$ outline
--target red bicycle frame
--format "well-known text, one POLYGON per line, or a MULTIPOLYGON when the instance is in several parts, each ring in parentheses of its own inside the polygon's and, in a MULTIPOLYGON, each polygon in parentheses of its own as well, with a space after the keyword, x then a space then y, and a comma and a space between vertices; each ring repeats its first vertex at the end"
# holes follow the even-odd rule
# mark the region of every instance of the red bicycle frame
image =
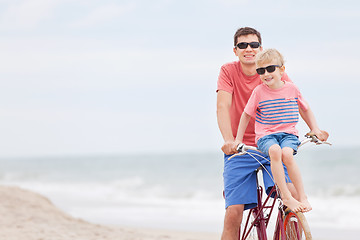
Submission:
MULTIPOLYGON (((263 168, 259 166, 259 168, 255 170, 256 174, 257 193, 257 197, 258 203, 256 207, 249 210, 249 213, 245 224, 243 233, 242 238, 239 233, 239 239, 244 240, 248 237, 254 227, 256 227, 258 238, 260 240, 267 240, 266 230, 276 202, 275 200, 271 202, 270 200, 271 198, 278 199, 278 194, 275 186, 273 186, 270 192, 264 202, 262 200, 264 191, 262 186, 260 186, 258 178, 258 172, 263 168), (251 214, 255 219, 250 223, 251 214), (269 213, 265 215, 265 210, 269 209, 269 213)), ((283 225, 283 211, 282 206, 280 206, 277 218, 275 230, 274 240, 280 240, 278 236, 285 236, 285 233, 283 225), (277 233, 281 230, 281 234, 277 233)))

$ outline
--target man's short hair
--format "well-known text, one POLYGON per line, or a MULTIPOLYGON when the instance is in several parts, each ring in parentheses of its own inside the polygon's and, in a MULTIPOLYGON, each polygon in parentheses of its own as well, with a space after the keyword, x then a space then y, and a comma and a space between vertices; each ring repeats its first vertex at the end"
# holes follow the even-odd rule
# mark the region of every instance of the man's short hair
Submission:
POLYGON ((236 32, 234 36, 234 46, 238 45, 237 44, 237 41, 238 37, 242 36, 251 35, 253 34, 257 36, 259 43, 262 44, 262 41, 260 32, 259 32, 253 28, 249 27, 242 27, 244 28, 239 28, 236 32))
POLYGON ((282 55, 278 50, 274 49, 266 49, 256 54, 255 61, 257 65, 264 63, 271 62, 274 60, 277 62, 277 65, 282 66, 284 65, 284 59, 282 55))

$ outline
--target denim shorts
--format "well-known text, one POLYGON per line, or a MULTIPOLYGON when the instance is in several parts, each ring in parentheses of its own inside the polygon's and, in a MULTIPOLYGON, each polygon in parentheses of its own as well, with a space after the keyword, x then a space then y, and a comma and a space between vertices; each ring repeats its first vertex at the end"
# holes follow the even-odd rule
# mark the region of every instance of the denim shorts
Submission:
POLYGON ((259 150, 268 156, 269 154, 269 149, 272 145, 276 144, 280 146, 281 148, 288 147, 293 149, 294 151, 294 156, 297 152, 297 150, 300 143, 299 138, 295 135, 287 133, 281 132, 279 133, 271 134, 263 137, 259 139, 257 143, 258 147, 259 150))
MULTIPOLYGON (((261 164, 265 166, 266 170, 263 170, 263 179, 266 191, 268 193, 274 185, 273 177, 271 171, 269 157, 257 152, 249 150, 250 154, 246 154, 241 156, 237 156, 229 160, 230 155, 225 155, 224 160, 224 171, 223 175, 224 179, 224 186, 225 208, 232 205, 243 204, 245 210, 255 207, 257 204, 256 171, 255 170, 261 166, 261 164)), ((286 169, 285 164, 284 166, 286 182, 291 182, 286 169)))

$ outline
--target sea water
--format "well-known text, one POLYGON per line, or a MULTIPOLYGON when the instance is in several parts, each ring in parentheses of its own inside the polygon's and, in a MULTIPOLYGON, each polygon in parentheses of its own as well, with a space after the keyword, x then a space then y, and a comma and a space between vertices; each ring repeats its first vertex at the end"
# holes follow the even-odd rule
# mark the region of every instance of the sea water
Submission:
MULTIPOLYGON (((223 164, 223 155, 219 152, 205 153, 141 154, 106 156, 15 158, 0 158, 0 185, 14 185, 37 192, 47 197, 58 207, 70 215, 95 223, 112 225, 209 232, 221 232, 224 215, 224 201, 222 196, 223 186, 222 178, 223 164)), ((359 218, 360 212, 360 184, 358 180, 360 169, 360 149, 354 148, 345 149, 325 146, 302 149, 295 157, 300 167, 306 191, 314 210, 305 214, 312 229, 333 229, 353 231, 359 230, 360 222, 359 218)))

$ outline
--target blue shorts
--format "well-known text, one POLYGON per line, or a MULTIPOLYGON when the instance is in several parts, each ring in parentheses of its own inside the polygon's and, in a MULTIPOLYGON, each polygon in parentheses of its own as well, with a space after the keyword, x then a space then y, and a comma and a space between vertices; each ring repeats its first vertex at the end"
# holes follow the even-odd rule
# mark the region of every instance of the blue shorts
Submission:
MULTIPOLYGON (((268 192, 274 185, 272 174, 271 175, 270 161, 268 157, 258 152, 252 151, 250 149, 251 156, 247 154, 241 156, 237 156, 229 160, 230 155, 225 155, 224 160, 224 171, 223 175, 224 181, 224 187, 225 207, 232 206, 230 205, 244 204, 244 210, 249 209, 255 207, 257 204, 256 170, 260 167, 260 163, 264 165, 267 171, 263 170, 263 175, 265 188, 268 192)), ((286 181, 290 182, 286 168, 285 169, 286 181)))
POLYGON ((277 133, 268 135, 263 137, 258 140, 257 144, 260 151, 267 155, 269 155, 269 148, 273 145, 278 145, 282 148, 287 147, 292 148, 294 151, 294 156, 297 152, 297 150, 300 143, 299 138, 295 135, 287 133, 281 132, 282 133, 277 133))

